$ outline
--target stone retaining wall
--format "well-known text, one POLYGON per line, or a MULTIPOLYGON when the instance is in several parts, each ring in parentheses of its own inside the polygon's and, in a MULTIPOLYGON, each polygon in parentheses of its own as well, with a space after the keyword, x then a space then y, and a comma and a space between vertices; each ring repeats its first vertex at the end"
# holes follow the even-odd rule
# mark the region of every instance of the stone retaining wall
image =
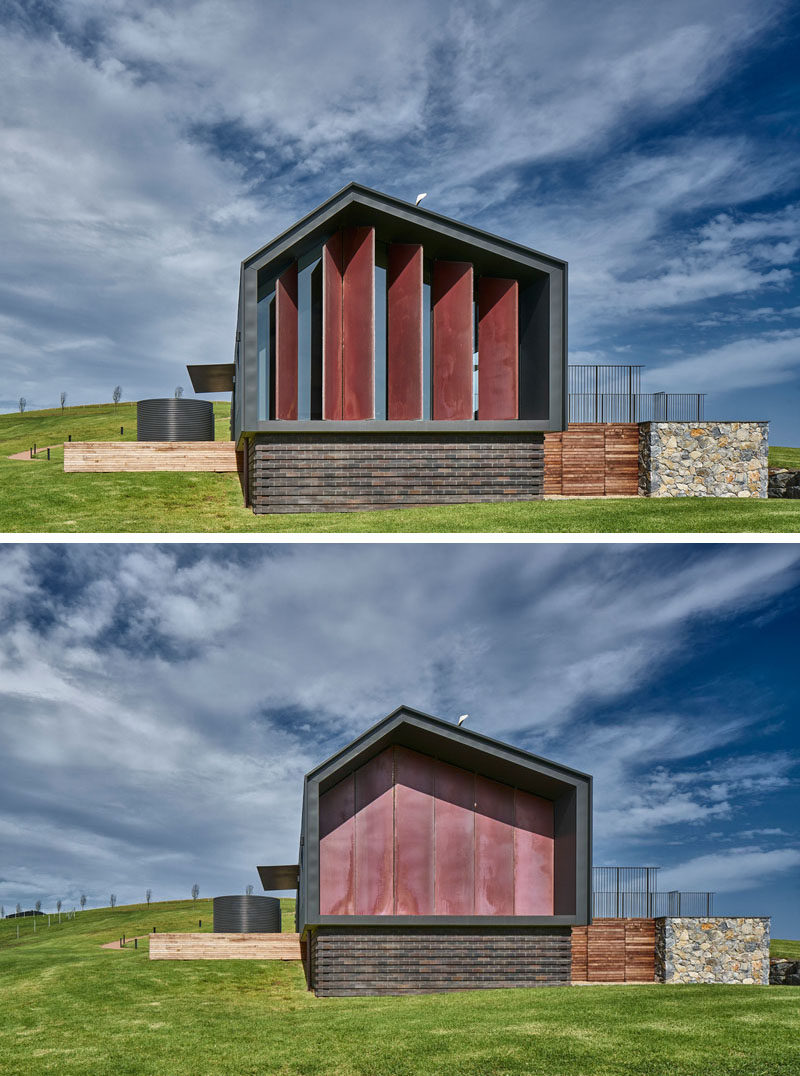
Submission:
POLYGON ((703 422, 640 422, 639 447, 639 493, 653 497, 682 497, 697 496, 714 497, 765 498, 767 494, 768 423, 761 421, 703 422))
POLYGON ((769 470, 768 487, 768 497, 773 498, 800 499, 800 470, 781 468, 769 470))
POLYGON ((800 961, 794 961, 786 959, 771 959, 770 964, 769 981, 771 985, 787 985, 800 986, 800 961))
POLYGON ((655 956, 656 980, 667 983, 731 983, 768 985, 770 972, 769 950, 770 932, 770 917, 684 917, 680 918, 657 918, 655 922, 655 956))

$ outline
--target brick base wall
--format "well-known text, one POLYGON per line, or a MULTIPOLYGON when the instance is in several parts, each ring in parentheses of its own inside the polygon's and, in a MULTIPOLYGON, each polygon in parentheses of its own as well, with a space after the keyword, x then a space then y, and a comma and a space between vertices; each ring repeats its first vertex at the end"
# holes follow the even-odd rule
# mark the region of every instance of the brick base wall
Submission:
POLYGON ((420 928, 318 927, 312 933, 308 944, 309 983, 318 996, 418 994, 472 989, 566 985, 570 984, 571 948, 569 927, 491 928, 420 928))
POLYGON ((533 500, 542 496, 544 467, 543 435, 530 433, 472 434, 313 433, 256 435, 249 440, 248 476, 251 506, 256 514, 325 511, 344 511, 486 502, 533 500))

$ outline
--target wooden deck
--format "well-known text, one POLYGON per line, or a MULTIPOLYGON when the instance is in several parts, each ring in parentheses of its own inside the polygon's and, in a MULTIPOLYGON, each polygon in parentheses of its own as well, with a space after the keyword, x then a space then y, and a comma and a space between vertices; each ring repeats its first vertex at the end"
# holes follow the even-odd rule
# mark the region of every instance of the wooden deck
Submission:
POLYGON ((137 471, 142 472, 165 471, 190 472, 237 472, 237 459, 234 441, 145 442, 127 441, 123 442, 68 442, 64 444, 64 471, 85 473, 137 471))
POLYGON ((225 959, 269 960, 302 960, 300 937, 295 933, 267 934, 263 933, 157 933, 150 935, 150 946, 149 955, 151 960, 202 960, 225 959))

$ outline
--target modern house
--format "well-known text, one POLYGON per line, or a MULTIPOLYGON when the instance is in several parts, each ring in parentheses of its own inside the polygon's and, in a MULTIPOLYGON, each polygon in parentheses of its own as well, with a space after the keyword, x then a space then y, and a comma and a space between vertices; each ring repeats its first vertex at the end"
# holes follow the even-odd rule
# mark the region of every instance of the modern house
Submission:
MULTIPOLYGON (((188 367, 195 391, 232 393, 231 435, 246 503, 257 513, 331 511, 537 499, 543 496, 767 496, 768 422, 704 420, 702 394, 640 393, 640 366, 567 366, 567 262, 352 182, 241 264, 234 362, 188 367)), ((98 469, 94 455, 86 465, 69 469, 98 469)))
POLYGON ((567 266, 564 261, 353 183, 242 262, 234 363, 188 367, 197 392, 232 391, 232 437, 242 456, 244 493, 256 512, 531 498, 542 494, 544 433, 565 428, 567 266))
POLYGON ((474 987, 567 983, 571 974, 571 928, 591 921, 591 776, 411 709, 401 707, 305 776, 299 862, 296 866, 258 867, 265 889, 297 888, 297 931, 307 944, 309 985, 319 994, 388 993, 474 987))

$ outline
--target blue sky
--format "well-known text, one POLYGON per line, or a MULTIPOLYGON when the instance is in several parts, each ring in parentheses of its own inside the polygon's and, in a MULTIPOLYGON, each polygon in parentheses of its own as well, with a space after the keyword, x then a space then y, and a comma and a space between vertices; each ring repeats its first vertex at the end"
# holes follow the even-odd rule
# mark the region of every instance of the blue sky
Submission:
POLYGON ((800 938, 800 846, 798 637, 800 551, 796 545, 562 545, 0 545, 0 710, 4 717, 0 773, 0 904, 74 904, 84 891, 92 904, 140 900, 149 886, 156 900, 188 896, 195 881, 205 897, 257 885, 256 863, 295 861, 303 774, 398 705, 407 704, 450 720, 467 711, 473 728, 595 775, 595 863, 661 866, 663 888, 717 891, 716 910, 724 914, 772 914, 776 936, 800 938))
POLYGON ((2 94, 0 196, 0 408, 56 406, 60 390, 75 404, 108 399, 118 383, 127 399, 167 394, 188 382, 185 363, 231 360, 239 260, 352 179, 409 200, 427 190, 426 206, 570 260, 570 359, 646 364, 645 390, 706 391, 711 418, 771 418, 773 444, 800 444, 800 298, 795 267, 799 242, 797 7, 773 0, 669 0, 660 4, 486 0, 450 4, 309 0, 301 5, 253 0, 149 3, 144 0, 9 0, 0 7, 0 90, 2 94))

